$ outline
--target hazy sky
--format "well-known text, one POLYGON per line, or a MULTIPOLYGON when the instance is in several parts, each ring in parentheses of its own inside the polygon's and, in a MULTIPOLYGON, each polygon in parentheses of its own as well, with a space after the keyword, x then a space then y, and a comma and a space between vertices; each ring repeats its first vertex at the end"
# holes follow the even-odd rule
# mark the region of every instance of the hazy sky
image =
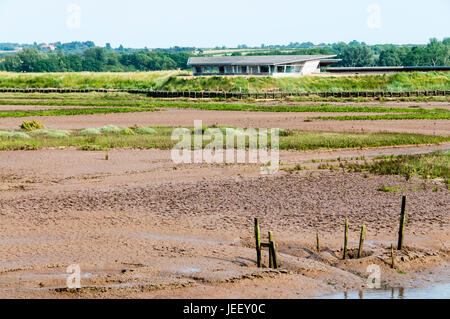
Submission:
POLYGON ((442 38, 450 36, 450 0, 324 0, 320 1, 286 0, 146 0, 38 0, 0 0, 0 42, 38 43, 59 41, 64 42, 93 40, 98 46, 110 42, 114 48, 122 44, 126 47, 157 47, 184 46, 211 47, 225 45, 231 47, 244 43, 252 46, 264 44, 287 44, 291 42, 302 42, 327 43, 356 40, 371 44, 378 43, 427 43, 430 37, 442 38))

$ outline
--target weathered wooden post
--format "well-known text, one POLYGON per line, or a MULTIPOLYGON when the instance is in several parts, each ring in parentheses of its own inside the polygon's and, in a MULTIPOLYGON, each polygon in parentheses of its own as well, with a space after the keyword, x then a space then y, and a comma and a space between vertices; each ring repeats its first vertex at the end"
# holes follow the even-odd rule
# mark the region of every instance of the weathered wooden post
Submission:
POLYGON ((277 257, 276 252, 276 245, 274 241, 273 240, 273 233, 271 232, 269 232, 269 267, 275 269, 279 268, 278 267, 277 257))
POLYGON ((105 150, 105 160, 109 161, 107 160, 109 160, 109 152, 107 147, 105 150))
POLYGON ((404 231, 405 223, 405 216, 406 200, 406 196, 403 196, 402 198, 402 202, 400 220, 399 232, 398 243, 398 250, 402 250, 403 246, 404 231))
POLYGON ((273 268, 274 267, 273 262, 273 256, 272 245, 271 245, 273 238, 273 233, 271 232, 268 233, 269 249, 269 268, 273 268))
POLYGON ((319 238, 319 234, 317 231, 316 236, 316 246, 317 252, 320 252, 320 247, 319 238))
POLYGON ((391 268, 395 268, 395 260, 394 253, 393 244, 391 244, 391 260, 392 260, 391 264, 391 268))
POLYGON ((361 228, 360 240, 359 244, 358 255, 358 259, 362 257, 362 253, 363 249, 364 238, 366 226, 363 225, 361 228))
POLYGON ((261 266, 261 248, 260 235, 260 231, 258 218, 255 218, 254 221, 255 243, 256 242, 257 261, 257 267, 260 268, 261 266))
POLYGON ((344 243, 344 251, 343 258, 344 260, 347 259, 348 255, 347 245, 348 243, 348 218, 346 218, 345 222, 345 226, 344 243))

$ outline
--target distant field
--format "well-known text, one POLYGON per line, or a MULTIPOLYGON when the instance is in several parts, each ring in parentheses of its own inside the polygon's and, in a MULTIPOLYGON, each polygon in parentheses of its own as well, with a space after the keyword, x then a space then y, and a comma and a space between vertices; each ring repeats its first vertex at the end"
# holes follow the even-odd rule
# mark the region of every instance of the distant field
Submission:
POLYGON ((325 91, 329 92, 352 91, 401 91, 424 90, 448 90, 450 86, 450 72, 427 72, 403 73, 383 75, 335 76, 326 77, 316 76, 308 76, 296 78, 248 77, 191 77, 189 71, 159 71, 157 72, 116 73, 30 73, 26 74, 0 72, 0 88, 55 88, 96 89, 102 88, 113 89, 143 89, 166 90, 190 90, 194 91, 209 90, 256 92, 273 91, 310 92, 325 91))

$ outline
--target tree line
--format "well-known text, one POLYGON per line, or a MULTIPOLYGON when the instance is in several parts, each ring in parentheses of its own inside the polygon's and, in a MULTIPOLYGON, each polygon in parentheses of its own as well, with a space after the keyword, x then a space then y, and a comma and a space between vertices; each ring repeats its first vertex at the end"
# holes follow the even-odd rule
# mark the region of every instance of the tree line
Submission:
POLYGON ((75 54, 65 55, 62 51, 58 50, 54 52, 45 53, 39 51, 35 48, 26 48, 15 54, 11 54, 3 56, 3 62, 0 58, 0 70, 15 72, 79 72, 83 71, 100 72, 120 72, 188 69, 187 62, 190 54, 185 52, 174 53, 141 51, 130 53, 121 53, 109 50, 99 47, 93 47, 85 50, 81 55, 75 54))
MULTIPOLYGON (((113 50, 109 44, 104 47, 95 47, 94 42, 75 42, 68 44, 58 44, 59 50, 44 52, 35 46, 27 47, 16 53, 0 56, 0 70, 16 72, 79 72, 83 71, 102 72, 154 71, 161 70, 188 69, 187 62, 189 57, 203 53, 199 48, 186 48, 176 47, 168 49, 158 49, 151 51, 147 49, 125 49, 121 46, 113 50), (78 54, 68 53, 74 51, 78 54)), ((316 54, 329 55, 336 55, 342 61, 332 66, 353 67, 376 66, 435 66, 450 65, 450 38, 446 38, 441 41, 432 38, 427 45, 397 45, 387 44, 370 46, 362 42, 353 41, 347 44, 343 42, 326 45, 322 44, 315 46, 311 43, 301 44, 296 43, 289 45, 295 49, 281 51, 280 47, 270 46, 268 50, 263 52, 251 52, 246 55, 316 54)), ((242 55, 237 51, 231 55, 242 55)))
MULTIPOLYGON (((312 54, 331 55, 337 55, 337 58, 343 60, 333 65, 339 67, 358 67, 381 66, 446 66, 450 65, 450 38, 446 38, 441 41, 434 38, 426 45, 419 46, 409 45, 395 45, 389 44, 368 46, 369 45, 355 41, 348 43, 341 42, 329 45, 311 46, 310 43, 302 44, 293 47, 305 47, 295 50, 274 50, 269 53, 265 52, 254 52, 247 55, 264 55, 269 54, 280 55, 291 54, 308 55, 312 54)), ((232 55, 241 55, 241 53, 236 53, 232 55)))

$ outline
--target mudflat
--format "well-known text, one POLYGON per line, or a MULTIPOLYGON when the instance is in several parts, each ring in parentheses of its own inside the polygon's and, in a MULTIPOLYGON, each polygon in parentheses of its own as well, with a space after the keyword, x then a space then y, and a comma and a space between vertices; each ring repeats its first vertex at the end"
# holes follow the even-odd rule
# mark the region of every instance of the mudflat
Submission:
MULTIPOLYGON (((1 152, 0 251, 2 258, 0 273, 0 297, 111 298, 133 297, 142 298, 201 298, 206 297, 229 298, 265 298, 277 296, 290 298, 311 297, 366 287, 367 265, 374 264, 381 266, 383 283, 388 286, 415 287, 428 284, 432 273, 443 281, 448 276, 450 232, 448 210, 450 199, 444 184, 434 180, 409 179, 397 176, 381 176, 312 169, 291 173, 283 171, 271 176, 260 176, 258 165, 175 165, 169 160, 171 151, 151 150, 110 150, 110 161, 105 161, 103 152, 85 152, 73 149, 1 152), (257 268, 253 234, 253 220, 259 217, 264 241, 268 230, 273 231, 279 252, 280 269, 257 268), (396 253, 398 271, 390 269, 390 243, 396 243, 402 193, 407 195, 406 249, 396 253), (350 221, 350 252, 353 257, 358 244, 360 226, 364 224, 367 228, 364 258, 342 260, 344 220, 347 216, 350 221), (66 267, 71 264, 80 264, 82 289, 69 291, 66 286, 66 267), (401 193, 387 193, 377 190, 386 185, 398 187, 401 193), (316 232, 320 236, 320 252, 316 248, 316 232)), ((410 153, 448 149, 448 144, 439 145, 355 150, 281 152, 281 163, 306 163, 312 159, 410 153)), ((268 257, 265 251, 262 259, 266 267, 268 257)))

